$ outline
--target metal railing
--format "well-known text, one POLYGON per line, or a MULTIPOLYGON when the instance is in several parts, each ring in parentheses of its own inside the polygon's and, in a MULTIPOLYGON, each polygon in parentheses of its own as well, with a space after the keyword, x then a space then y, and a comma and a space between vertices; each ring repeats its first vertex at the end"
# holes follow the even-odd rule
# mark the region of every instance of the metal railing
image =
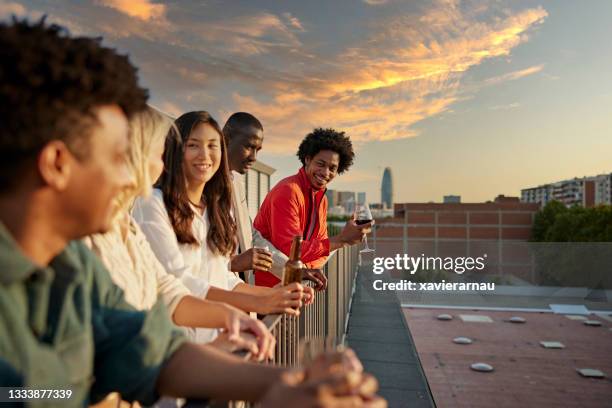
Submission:
MULTIPOLYGON (((358 247, 346 247, 338 250, 331 254, 323 270, 328 280, 327 290, 316 292, 314 304, 304 307, 299 317, 293 317, 285 315, 268 315, 262 320, 275 337, 277 341, 275 360, 272 364, 289 367, 296 366, 300 364, 299 347, 300 341, 331 336, 337 339, 339 343, 343 344, 348 322, 348 317, 357 269, 358 247)), ((305 282, 308 286, 311 282, 305 282)))
MULTIPOLYGON (((337 339, 339 344, 344 344, 348 325, 348 321, 358 264, 359 247, 352 246, 337 250, 331 254, 322 270, 328 279, 327 290, 316 292, 314 303, 303 308, 299 317, 275 314, 265 316, 263 322, 275 337, 276 341, 275 360, 268 363, 285 367, 294 367, 300 364, 299 341, 331 336, 337 339)), ((214 407, 248 407, 253 405, 240 402, 216 402, 190 401, 184 406, 191 408, 214 407)), ((242 352, 236 354, 246 359, 250 358, 249 354, 242 352)), ((310 285, 306 280, 303 284, 310 285)))

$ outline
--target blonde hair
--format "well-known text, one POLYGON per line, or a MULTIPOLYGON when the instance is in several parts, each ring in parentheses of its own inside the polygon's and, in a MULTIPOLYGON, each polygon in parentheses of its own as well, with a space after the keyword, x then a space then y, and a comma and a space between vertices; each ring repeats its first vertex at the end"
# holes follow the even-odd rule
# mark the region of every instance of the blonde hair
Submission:
POLYGON ((149 170, 149 157, 152 146, 161 140, 164 140, 169 131, 174 125, 171 117, 155 108, 149 105, 145 110, 133 116, 129 123, 129 131, 128 138, 129 142, 128 163, 128 167, 133 180, 132 187, 120 193, 116 199, 117 216, 119 217, 129 210, 135 199, 139 196, 148 196, 151 192, 153 183, 157 180, 151 180, 151 176, 149 170))

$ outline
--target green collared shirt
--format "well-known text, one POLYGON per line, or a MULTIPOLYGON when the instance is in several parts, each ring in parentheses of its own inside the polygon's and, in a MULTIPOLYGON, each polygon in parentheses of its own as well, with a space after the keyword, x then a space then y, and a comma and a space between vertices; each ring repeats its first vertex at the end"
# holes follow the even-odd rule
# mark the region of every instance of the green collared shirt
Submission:
POLYGON ((44 268, 38 267, 25 257, 6 228, 0 222, 0 386, 20 386, 44 389, 72 389, 71 400, 31 402, 29 406, 82 406, 99 400, 111 391, 119 391, 125 400, 137 400, 144 404, 152 404, 157 398, 155 384, 162 365, 185 340, 182 332, 173 325, 162 302, 158 302, 149 312, 139 312, 125 302, 122 290, 112 283, 109 273, 95 255, 79 242, 72 242, 44 268))

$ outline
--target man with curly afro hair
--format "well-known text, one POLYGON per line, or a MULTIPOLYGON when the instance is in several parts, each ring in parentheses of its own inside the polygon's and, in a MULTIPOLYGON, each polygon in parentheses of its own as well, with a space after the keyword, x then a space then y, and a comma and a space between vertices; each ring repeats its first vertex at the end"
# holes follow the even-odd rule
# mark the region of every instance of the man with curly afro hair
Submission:
MULTIPOLYGON (((353 399, 364 386, 374 391, 376 380, 361 373, 359 362, 352 352, 332 354, 316 371, 324 375, 312 379, 311 369, 293 370, 247 362, 206 345, 190 344, 172 323, 162 301, 146 311, 136 311, 126 301, 100 260, 77 239, 109 229, 113 200, 127 185, 128 118, 146 108, 147 91, 139 86, 136 70, 126 57, 90 38, 72 38, 60 27, 46 24, 44 19, 36 23, 15 20, 9 24, 0 23, 0 227, 0 387, 30 387, 25 396, 35 396, 34 406, 84 406, 98 401, 114 390, 124 399, 151 405, 161 396, 259 401, 263 407, 291 405, 296 407, 337 405, 347 398, 353 399), (339 360, 348 359, 358 369, 332 373, 339 360)), ((272 340, 255 351, 263 358, 273 351, 272 340)), ((236 333, 241 329, 239 320, 235 322, 236 333)), ((370 400, 372 392, 366 393, 363 400, 370 400)), ((21 399, 15 405, 31 404, 21 399)))
MULTIPOLYGON (((345 133, 330 129, 317 128, 307 135, 300 144, 297 155, 302 165, 298 173, 282 180, 268 193, 254 221, 254 227, 279 250, 288 256, 294 236, 302 236, 301 259, 309 269, 319 269, 324 265, 330 252, 341 247, 360 243, 365 235, 371 231, 371 223, 357 225, 354 219, 350 220, 336 237, 328 237, 327 224, 327 200, 325 193, 328 185, 336 176, 348 170, 353 163, 354 153, 351 141, 345 133)), ((255 276, 257 285, 273 286, 280 282, 280 278, 268 272, 257 271, 255 276)))

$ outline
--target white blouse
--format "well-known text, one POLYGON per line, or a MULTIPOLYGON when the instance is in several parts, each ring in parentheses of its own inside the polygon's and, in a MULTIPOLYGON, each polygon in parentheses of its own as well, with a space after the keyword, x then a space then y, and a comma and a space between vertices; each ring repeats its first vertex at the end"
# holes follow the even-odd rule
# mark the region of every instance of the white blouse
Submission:
POLYGON ((145 236, 134 220, 130 217, 127 235, 124 242, 119 227, 119 223, 115 223, 110 231, 104 234, 98 234, 85 238, 85 242, 100 258, 108 270, 114 283, 123 289, 126 301, 139 310, 148 310, 153 306, 160 295, 172 316, 176 307, 183 297, 190 294, 189 290, 174 276, 167 273, 155 256, 145 236))
MULTIPOLYGON (((200 245, 179 244, 170 221, 163 199, 162 192, 156 188, 148 198, 137 198, 131 213, 147 237, 155 255, 168 272, 179 278, 195 297, 205 298, 211 286, 230 291, 243 281, 229 270, 230 258, 217 254, 210 250, 206 242, 206 238, 209 226, 208 216, 206 211, 202 215, 193 207, 195 215, 192 222, 192 232, 200 245)), ((192 339, 198 342, 210 342, 217 336, 217 330, 209 329, 196 329, 194 333, 190 332, 192 339)))

